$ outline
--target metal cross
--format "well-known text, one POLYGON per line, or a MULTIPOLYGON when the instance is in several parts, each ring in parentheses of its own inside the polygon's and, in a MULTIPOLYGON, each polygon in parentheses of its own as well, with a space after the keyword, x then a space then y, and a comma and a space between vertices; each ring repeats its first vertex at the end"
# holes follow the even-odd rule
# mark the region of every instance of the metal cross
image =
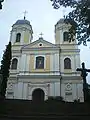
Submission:
POLYGON ((75 70, 80 71, 81 71, 81 75, 83 79, 83 87, 84 97, 84 101, 87 101, 88 93, 88 87, 86 79, 87 73, 88 72, 90 72, 90 69, 86 69, 85 67, 85 63, 83 61, 82 66, 82 68, 78 68, 75 70))
POLYGON ((39 35, 41 36, 41 39, 43 35, 42 31, 39 35))
POLYGON ((26 11, 22 13, 24 13, 24 21, 26 18, 26 14, 29 13, 25 10, 26 11))
POLYGON ((66 10, 64 8, 62 12, 63 14, 64 19, 65 18, 65 14, 66 10))

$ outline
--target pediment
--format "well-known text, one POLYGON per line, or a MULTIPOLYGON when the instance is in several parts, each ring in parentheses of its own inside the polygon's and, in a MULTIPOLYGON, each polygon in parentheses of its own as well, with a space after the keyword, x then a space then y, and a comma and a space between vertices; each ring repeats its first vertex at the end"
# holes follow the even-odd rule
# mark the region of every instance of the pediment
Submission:
POLYGON ((49 47, 56 47, 56 45, 47 41, 42 39, 43 38, 39 38, 39 39, 27 45, 22 48, 23 49, 35 48, 39 48, 42 47, 40 48, 49 47))

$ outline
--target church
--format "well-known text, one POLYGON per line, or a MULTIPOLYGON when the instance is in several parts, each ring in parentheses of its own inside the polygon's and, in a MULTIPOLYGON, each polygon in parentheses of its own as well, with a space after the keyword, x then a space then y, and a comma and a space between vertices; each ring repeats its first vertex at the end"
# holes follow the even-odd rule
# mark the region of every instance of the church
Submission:
POLYGON ((80 67, 80 51, 78 48, 77 40, 69 42, 68 39, 68 32, 71 25, 64 22, 64 19, 61 19, 56 23, 55 28, 55 44, 51 43, 46 40, 41 36, 38 40, 33 40, 33 27, 28 20, 24 19, 21 20, 17 20, 12 26, 12 28, 10 36, 10 40, 12 44, 12 57, 10 69, 10 75, 8 79, 6 95, 6 98, 13 99, 18 99, 31 100, 35 99, 39 100, 42 99, 46 100, 50 97, 59 97, 61 96, 65 101, 72 102, 79 99, 81 103, 82 102, 84 101, 83 94, 83 82, 79 72, 76 71, 76 68, 80 67))

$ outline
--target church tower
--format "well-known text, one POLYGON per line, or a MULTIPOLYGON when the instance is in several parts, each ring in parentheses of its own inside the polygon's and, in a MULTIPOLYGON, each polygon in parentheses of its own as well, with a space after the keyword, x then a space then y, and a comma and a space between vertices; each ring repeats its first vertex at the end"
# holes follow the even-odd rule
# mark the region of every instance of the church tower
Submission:
POLYGON ((64 89, 65 90, 64 97, 67 100, 65 101, 69 101, 73 98, 76 99, 75 97, 76 95, 78 100, 79 98, 82 102, 83 100, 83 96, 82 89, 83 91, 82 81, 80 75, 80 73, 75 70, 79 67, 80 67, 80 50, 78 49, 78 45, 76 41, 76 39, 73 41, 69 42, 68 35, 69 37, 69 33, 68 33, 71 26, 70 24, 66 24, 64 20, 65 19, 61 19, 56 23, 55 28, 55 44, 60 48, 59 55, 59 67, 61 74, 61 80, 60 82, 61 88, 60 92, 61 91, 61 96, 63 96, 62 94, 63 94, 62 90, 64 89), (82 92, 82 96, 81 94, 82 92))
POLYGON ((61 72, 66 72, 64 73, 71 72, 76 72, 76 68, 79 67, 80 67, 80 50, 78 49, 78 45, 76 39, 73 41, 69 42, 68 35, 69 37, 69 33, 68 33, 71 26, 70 24, 66 24, 64 21, 64 19, 60 19, 55 26, 55 44, 59 46, 60 48, 60 64, 61 72))
POLYGON ((13 24, 11 32, 10 40, 12 43, 12 45, 25 45, 31 43, 33 37, 33 33, 32 26, 31 26, 29 21, 25 19, 21 20, 17 20, 16 23, 13 24))

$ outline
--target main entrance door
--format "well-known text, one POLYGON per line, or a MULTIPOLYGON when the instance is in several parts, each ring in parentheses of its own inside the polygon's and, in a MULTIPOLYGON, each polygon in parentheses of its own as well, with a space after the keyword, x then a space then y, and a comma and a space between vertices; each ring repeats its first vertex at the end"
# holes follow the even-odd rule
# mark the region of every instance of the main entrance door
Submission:
POLYGON ((32 100, 35 102, 39 103, 44 101, 44 97, 45 95, 43 90, 39 88, 37 89, 35 89, 32 94, 32 100))

